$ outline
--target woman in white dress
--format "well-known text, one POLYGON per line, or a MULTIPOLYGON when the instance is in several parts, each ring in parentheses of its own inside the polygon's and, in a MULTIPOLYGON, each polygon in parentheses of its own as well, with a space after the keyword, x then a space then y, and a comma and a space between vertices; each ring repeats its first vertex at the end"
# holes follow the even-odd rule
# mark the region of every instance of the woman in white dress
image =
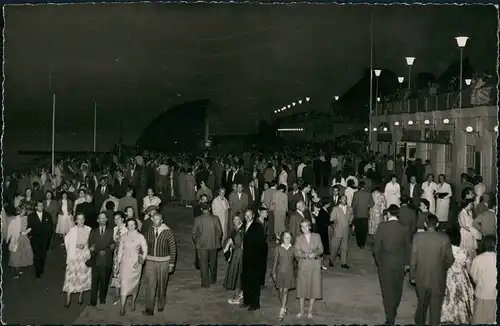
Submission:
POLYGON ((225 196, 225 188, 221 187, 219 190, 218 196, 212 201, 212 213, 219 218, 222 227, 223 237, 223 242, 225 242, 227 235, 227 225, 228 219, 229 203, 225 196))
POLYGON ((452 190, 450 184, 447 183, 445 175, 441 174, 438 177, 438 184, 436 190, 436 214, 435 214, 438 218, 440 222, 448 222, 449 211, 450 203, 450 199, 452 195, 452 190))
POLYGON ((421 197, 428 200, 430 205, 429 210, 430 214, 435 214, 435 193, 437 189, 437 185, 434 181, 434 177, 432 173, 427 176, 427 181, 425 181, 422 185, 422 195, 421 197))
POLYGON ((61 193, 60 210, 58 217, 56 229, 56 233, 65 236, 74 225, 73 216, 71 208, 72 206, 71 201, 68 197, 68 193, 64 191, 61 193))
POLYGON ((121 306, 120 313, 121 316, 125 315, 125 304, 128 296, 132 295, 132 311, 135 311, 135 303, 138 293, 139 282, 142 274, 142 266, 148 253, 148 247, 144 236, 138 232, 138 227, 136 219, 132 218, 126 219, 126 225, 128 232, 123 235, 120 241, 118 249, 119 272, 120 278, 120 302, 121 306))
POLYGON ((347 187, 345 191, 345 195, 347 198, 347 205, 350 207, 352 207, 352 202, 354 194, 357 190, 355 185, 355 181, 353 179, 349 179, 347 182, 347 187))
POLYGON ((287 182, 288 176, 287 169, 286 165, 283 165, 282 168, 281 172, 280 172, 278 180, 279 180, 279 185, 283 184, 283 185, 287 186, 287 182))
MULTIPOLYGON (((113 305, 117 305, 120 301, 120 287, 119 266, 120 266, 118 258, 118 248, 116 246, 113 258, 113 272, 111 280, 111 287, 114 287, 116 290, 115 301, 114 299, 113 305)), ((121 212, 115 212, 114 215, 114 221, 115 225, 113 229, 113 238, 115 242, 119 244, 124 234, 128 232, 128 230, 124 222, 126 216, 121 212)))
POLYGON ((153 190, 152 188, 148 188, 147 191, 147 197, 146 195, 143 199, 143 205, 142 212, 145 213, 148 207, 153 206, 160 207, 161 202, 162 202, 160 198, 155 195, 153 190))
POLYGON ((394 174, 391 178, 391 181, 387 183, 384 190, 384 194, 386 201, 386 207, 388 207, 393 204, 400 206, 401 190, 399 183, 397 182, 397 178, 394 174))
POLYGON ((477 244, 477 240, 476 240, 480 233, 473 226, 473 216, 472 212, 474 205, 474 201, 470 200, 464 200, 461 205, 461 210, 458 217, 458 221, 460 226, 460 236, 461 234, 460 248, 467 250, 469 256, 473 259, 476 254, 477 244))
POLYGON ((91 229, 90 227, 85 225, 85 217, 83 213, 79 213, 76 217, 76 225, 71 228, 64 238, 64 243, 67 255, 66 260, 66 265, 65 278, 63 287, 63 291, 67 294, 65 307, 69 308, 72 293, 79 293, 79 298, 78 302, 81 306, 83 302, 83 292, 91 290, 91 268, 84 263, 91 257, 89 246, 88 248, 88 240, 91 229))
POLYGON ((474 177, 474 181, 475 203, 476 205, 480 203, 480 199, 482 195, 486 192, 486 188, 484 184, 483 183, 483 178, 480 176, 476 176, 474 177))

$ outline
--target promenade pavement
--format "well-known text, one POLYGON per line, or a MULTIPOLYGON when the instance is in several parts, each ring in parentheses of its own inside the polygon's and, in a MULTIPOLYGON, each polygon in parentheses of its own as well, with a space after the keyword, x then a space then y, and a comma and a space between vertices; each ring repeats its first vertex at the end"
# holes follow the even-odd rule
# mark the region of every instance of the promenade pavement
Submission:
MULTIPOLYGON (((368 248, 361 250, 355 245, 354 238, 350 241, 349 262, 351 269, 343 270, 339 266, 323 271, 323 300, 316 301, 313 320, 295 318, 299 308, 295 291, 291 291, 289 299, 289 313, 281 323, 277 319, 279 311, 279 300, 277 291, 273 289, 270 277, 266 279, 267 286, 261 293, 261 309, 253 313, 234 305, 228 305, 227 300, 233 295, 232 291, 225 290, 222 286, 226 265, 222 255, 219 255, 218 281, 208 289, 200 288, 200 273, 193 267, 194 255, 191 239, 192 209, 170 206, 162 209, 166 224, 174 230, 178 246, 178 260, 175 274, 170 277, 167 294, 167 307, 162 313, 155 312, 155 316, 144 316, 140 313, 144 308, 143 300, 145 288, 141 288, 137 303, 136 311, 131 311, 128 305, 125 317, 119 315, 119 305, 113 306, 111 294, 106 304, 95 307, 86 306, 79 316, 74 320, 74 324, 158 324, 181 323, 197 324, 202 323, 221 324, 366 324, 371 325, 384 323, 385 319, 376 269, 373 263, 371 252, 368 248)), ((413 316, 416 305, 416 295, 414 289, 405 281, 404 293, 396 321, 397 324, 413 324, 413 316)), ((269 275, 273 257, 270 253, 268 266, 269 275)), ((271 254, 275 245, 270 246, 271 254)), ((61 301, 53 304, 63 305, 61 301)), ((63 285, 61 279, 59 287, 63 285)))

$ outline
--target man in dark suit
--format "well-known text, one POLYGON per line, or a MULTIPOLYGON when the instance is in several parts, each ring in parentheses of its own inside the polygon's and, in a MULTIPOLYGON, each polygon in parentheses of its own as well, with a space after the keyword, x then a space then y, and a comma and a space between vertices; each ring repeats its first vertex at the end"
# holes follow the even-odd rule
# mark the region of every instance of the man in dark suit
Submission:
POLYGON ((118 198, 121 198, 125 196, 127 192, 129 186, 129 182, 128 179, 123 176, 123 171, 121 170, 117 170, 116 172, 117 176, 114 183, 113 191, 114 195, 118 198))
POLYGON ((305 164, 307 165, 302 169, 302 180, 304 183, 313 184, 315 177, 314 178, 314 173, 311 161, 310 160, 306 160, 305 164))
POLYGON ((201 206, 202 214, 195 218, 192 230, 192 237, 195 248, 199 257, 199 263, 201 279, 201 286, 205 288, 209 288, 211 284, 215 284, 217 277, 217 250, 221 248, 222 234, 222 227, 218 218, 210 213, 210 205, 204 202, 201 206))
POLYGON ((417 209, 419 206, 422 193, 422 188, 421 184, 417 182, 416 176, 410 176, 410 181, 408 185, 403 190, 403 194, 401 195, 408 197, 409 199, 409 204, 411 204, 412 208, 417 209))
POLYGON ((417 230, 417 213, 415 209, 409 205, 409 198, 404 195, 401 199, 401 205, 399 213, 399 219, 400 223, 406 227, 409 238, 412 239, 414 234, 417 230))
POLYGON ((311 185, 307 183, 303 183, 299 188, 300 191, 293 196, 291 202, 292 206, 288 206, 294 208, 295 208, 297 203, 302 200, 306 206, 306 209, 310 208, 309 207, 309 194, 311 190, 311 185))
POLYGON ((359 185, 359 190, 354 193, 351 207, 353 208, 354 222, 356 241, 359 248, 364 248, 367 239, 368 229, 368 222, 370 214, 370 208, 374 206, 373 199, 371 193, 366 190, 366 186, 364 182, 360 180, 359 185))
POLYGON ((247 184, 247 179, 243 172, 237 166, 233 166, 232 169, 233 174, 232 175, 232 183, 241 184, 247 184))
MULTIPOLYGON (((208 196, 205 194, 204 194, 200 196, 200 202, 196 205, 193 208, 193 217, 195 218, 200 216, 203 214, 202 207, 205 204, 209 202, 208 200, 208 196)), ((199 255, 197 250, 195 248, 195 259, 194 264, 195 268, 199 270, 200 268, 199 259, 199 255)))
POLYGON ((229 200, 228 198, 230 209, 230 217, 228 221, 228 233, 229 235, 233 228, 232 219, 237 212, 242 212, 249 208, 249 202, 248 195, 243 192, 243 184, 237 184, 236 192, 232 192, 229 196, 229 200))
POLYGON ((405 272, 408 268, 411 245, 406 226, 405 226, 398 221, 399 207, 396 205, 390 205, 388 209, 389 219, 385 222, 379 224, 374 240, 374 245, 373 252, 376 264, 378 268, 378 273, 386 319, 385 324, 393 325, 395 320, 402 295, 405 272))
POLYGON ((4 202, 7 202, 12 205, 13 204, 13 200, 16 195, 17 187, 15 180, 13 180, 11 176, 7 175, 5 178, 3 185, 3 198, 4 202))
POLYGON ((50 242, 54 228, 52 218, 49 213, 44 211, 44 205, 42 201, 37 201, 35 211, 27 216, 27 230, 30 230, 28 234, 33 251, 34 259, 35 274, 36 278, 40 278, 44 271, 45 261, 50 242))
POLYGON ((95 212, 99 212, 102 205, 105 200, 109 198, 109 190, 108 183, 107 185, 108 179, 105 177, 101 177, 100 180, 100 186, 95 189, 93 198, 94 202, 94 210, 95 212))
POLYGON ((431 213, 427 218, 426 224, 427 232, 417 232, 413 239, 410 269, 410 279, 415 281, 417 295, 418 299, 417 308, 415 314, 415 323, 421 325, 427 324, 427 310, 429 310, 430 317, 429 322, 430 325, 439 325, 440 321, 441 309, 444 298, 446 287, 447 269, 453 265, 454 258, 450 240, 446 233, 438 232, 437 229, 439 225, 438 218, 431 213))
POLYGON ((113 238, 113 229, 107 227, 107 217, 104 212, 99 214, 98 219, 98 227, 94 228, 90 233, 88 243, 92 255, 95 260, 91 270, 92 270, 91 292, 90 305, 95 307, 97 304, 97 295, 99 290, 99 298, 101 304, 105 304, 113 262, 113 252, 115 245, 113 238))
POLYGON ((222 178, 222 183, 226 189, 226 193, 229 194, 231 191, 233 183, 233 172, 229 164, 226 164, 225 170, 223 171, 222 178))
POLYGON ((330 203, 329 210, 331 212, 335 206, 339 205, 340 203, 341 194, 340 193, 340 188, 337 186, 339 185, 336 185, 332 187, 332 195, 330 203))
POLYGON ((250 181, 246 190, 246 193, 248 197, 248 208, 252 209, 253 210, 257 210, 260 206, 260 198, 258 189, 255 186, 255 182, 252 178, 250 181))
POLYGON ((248 308, 249 311, 254 311, 260 308, 260 299, 262 276, 258 271, 265 270, 266 260, 267 241, 262 224, 254 220, 254 215, 253 211, 248 209, 245 212, 246 227, 243 242, 242 272, 241 279, 241 285, 243 292, 243 302, 240 307, 244 308, 248 308))

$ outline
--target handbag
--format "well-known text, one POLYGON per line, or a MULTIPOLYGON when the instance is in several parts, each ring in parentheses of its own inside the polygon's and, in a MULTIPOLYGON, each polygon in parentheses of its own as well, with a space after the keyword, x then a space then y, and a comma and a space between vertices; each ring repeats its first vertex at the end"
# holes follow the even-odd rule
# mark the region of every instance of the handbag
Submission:
POLYGON ((85 261, 85 265, 90 268, 90 267, 94 267, 96 264, 97 257, 95 253, 93 252, 92 251, 89 259, 85 261))
POLYGON ((229 250, 224 251, 224 259, 228 262, 232 261, 231 260, 233 251, 231 247, 229 250))

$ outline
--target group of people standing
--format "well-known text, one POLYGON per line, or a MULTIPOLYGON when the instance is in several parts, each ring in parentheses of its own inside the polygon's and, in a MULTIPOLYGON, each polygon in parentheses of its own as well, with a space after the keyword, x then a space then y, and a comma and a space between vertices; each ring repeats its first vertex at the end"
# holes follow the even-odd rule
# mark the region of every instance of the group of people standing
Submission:
MULTIPOLYGON (((129 295, 134 310, 139 284, 146 286, 146 316, 154 313, 156 298, 158 311, 164 310, 168 277, 175 269, 176 247, 173 232, 163 222, 158 206, 176 198, 185 207, 195 204, 192 237, 196 254, 195 266, 200 270, 201 286, 208 287, 216 282, 218 253, 222 251, 228 264, 223 286, 235 293, 227 302, 253 310, 260 309, 260 292, 266 281, 269 244, 275 242, 271 277, 279 293, 281 303, 279 319, 287 315, 288 290, 296 288, 300 309, 297 317, 312 317, 315 300, 322 298, 321 271, 334 266, 339 255, 341 268, 348 269, 349 239, 354 233, 358 247, 365 248, 372 238, 375 261, 378 267, 387 322, 394 324, 401 295, 406 270, 416 286, 419 301, 415 321, 425 324, 427 307, 431 309, 430 322, 466 323, 471 320, 490 320, 491 312, 491 278, 491 236, 496 233, 495 201, 489 199, 479 176, 470 184, 467 177, 454 193, 462 194, 458 200, 461 209, 457 219, 450 218, 450 204, 454 195, 443 174, 435 184, 431 173, 424 182, 421 167, 412 167, 417 173, 404 175, 398 161, 365 155, 331 155, 329 159, 322 151, 315 159, 307 158, 311 152, 295 157, 288 155, 255 156, 251 154, 204 157, 191 161, 184 155, 172 158, 138 155, 125 165, 112 158, 110 165, 96 169, 90 161, 68 169, 60 165, 52 188, 47 184, 45 199, 37 187, 25 191, 23 197, 14 191, 4 206, 11 266, 20 274, 20 268, 34 264, 37 278, 43 274, 44 259, 51 244, 57 243, 56 233, 63 237, 67 260, 64 290, 67 294, 66 306, 70 305, 71 293, 78 293, 81 304, 83 292, 91 290, 91 305, 105 302, 109 284, 116 289, 114 304, 120 303, 122 315, 129 295), (486 252, 476 257, 477 250, 482 244, 486 252), (470 275, 476 286, 475 300, 472 285, 470 275), (143 198, 141 207, 135 198, 143 198), (306 314, 305 299, 310 303, 306 314)), ((13 178, 3 188, 15 187, 13 178)), ((431 164, 421 165, 425 171, 431 164)))

